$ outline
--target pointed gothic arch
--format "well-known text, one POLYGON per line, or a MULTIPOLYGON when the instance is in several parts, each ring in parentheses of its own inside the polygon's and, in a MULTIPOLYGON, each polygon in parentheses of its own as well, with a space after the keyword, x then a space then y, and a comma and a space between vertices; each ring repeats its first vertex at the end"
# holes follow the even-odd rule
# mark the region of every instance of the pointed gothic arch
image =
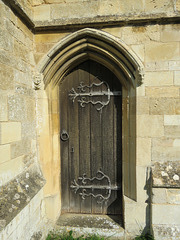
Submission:
POLYGON ((44 82, 45 88, 51 81, 55 85, 66 75, 68 71, 87 59, 90 59, 98 62, 110 69, 120 80, 123 86, 127 87, 129 83, 134 87, 142 82, 143 76, 142 69, 142 64, 131 50, 119 39, 111 35, 100 30, 85 28, 69 35, 56 44, 45 57, 39 66, 40 71, 43 75, 44 82))
POLYGON ((58 86, 59 84, 71 70, 81 63, 87 60, 93 60, 103 65, 113 72, 121 83, 123 87, 122 97, 123 97, 122 109, 123 113, 123 131, 122 135, 123 145, 123 176, 124 194, 131 199, 136 200, 136 115, 135 111, 136 105, 136 86, 140 85, 143 79, 143 66, 139 59, 135 55, 128 46, 125 45, 120 39, 100 30, 85 28, 69 35, 56 44, 42 60, 38 66, 38 72, 40 72, 43 79, 45 90, 48 85, 54 86, 58 86))

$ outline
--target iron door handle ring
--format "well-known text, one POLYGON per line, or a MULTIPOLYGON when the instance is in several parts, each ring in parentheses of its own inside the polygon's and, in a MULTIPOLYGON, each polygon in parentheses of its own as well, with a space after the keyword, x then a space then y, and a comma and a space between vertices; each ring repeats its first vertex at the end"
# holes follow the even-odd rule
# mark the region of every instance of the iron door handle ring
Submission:
POLYGON ((68 133, 64 130, 62 130, 61 136, 60 136, 62 141, 66 141, 70 138, 69 137, 68 133))

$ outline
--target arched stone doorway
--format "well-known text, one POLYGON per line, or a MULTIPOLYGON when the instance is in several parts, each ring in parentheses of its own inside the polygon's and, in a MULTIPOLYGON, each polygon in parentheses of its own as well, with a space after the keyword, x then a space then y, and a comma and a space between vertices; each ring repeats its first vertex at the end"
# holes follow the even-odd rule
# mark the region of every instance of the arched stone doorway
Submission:
MULTIPOLYGON (((135 58, 133 54, 120 40, 102 31, 91 29, 84 29, 69 35, 57 44, 46 56, 39 66, 40 71, 43 76, 44 86, 48 96, 49 112, 49 126, 51 133, 49 136, 52 152, 54 153, 60 145, 60 137, 64 129, 59 127, 62 123, 61 118, 61 111, 59 114, 59 107, 62 103, 62 99, 60 95, 59 86, 65 82, 70 73, 79 66, 84 63, 91 60, 104 67, 113 74, 122 87, 122 102, 121 109, 122 113, 121 117, 122 125, 122 130, 120 137, 122 143, 119 149, 122 149, 122 179, 121 184, 122 188, 121 197, 126 196, 134 200, 136 199, 136 119, 136 86, 142 81, 141 68, 141 64, 135 58), (56 102, 56 115, 53 111, 53 102, 56 102), (56 123, 60 121, 60 125, 56 123)), ((64 195, 62 187, 62 172, 64 171, 62 163, 62 149, 59 158, 60 174, 53 175, 55 179, 60 177, 59 190, 60 199, 59 204, 59 212, 63 211, 63 199, 64 195)), ((50 170, 54 171, 49 163, 50 170)), ((74 150, 72 146, 69 150, 74 150)), ((52 162, 54 157, 52 153, 52 162)))

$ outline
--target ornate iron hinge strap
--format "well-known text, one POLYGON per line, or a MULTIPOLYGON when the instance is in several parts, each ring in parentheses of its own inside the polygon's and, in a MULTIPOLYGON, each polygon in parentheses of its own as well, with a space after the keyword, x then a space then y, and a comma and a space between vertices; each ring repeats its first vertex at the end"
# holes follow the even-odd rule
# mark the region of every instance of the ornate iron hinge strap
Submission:
POLYGON ((101 203, 109 199, 111 195, 111 191, 114 190, 118 190, 121 188, 117 187, 112 187, 111 183, 110 178, 101 171, 99 170, 96 175, 98 176, 91 178, 86 177, 86 174, 83 174, 83 176, 78 178, 77 182, 75 179, 74 179, 70 188, 74 190, 75 193, 79 193, 83 200, 84 199, 87 197, 91 196, 97 199, 97 203, 101 203), (93 192, 89 192, 88 194, 87 190, 96 190, 94 189, 105 190, 105 195, 104 197, 101 193, 95 194, 93 192), (101 181, 106 180, 107 184, 108 185, 96 185, 90 184, 95 180, 101 181), (89 184, 86 183, 89 182, 89 184), (78 183, 79 182, 81 183, 78 183))
POLYGON ((96 109, 99 111, 101 111, 104 107, 108 105, 110 101, 110 96, 113 95, 120 96, 121 94, 121 92, 120 91, 112 92, 111 93, 110 88, 107 82, 103 81, 99 83, 93 83, 90 85, 83 85, 83 82, 81 82, 79 86, 76 88, 80 91, 78 93, 73 87, 71 90, 69 94, 69 96, 72 100, 74 102, 76 98, 79 98, 78 101, 79 102, 81 107, 85 107, 85 105, 90 103, 97 106, 96 109), (96 101, 87 99, 87 97, 92 97, 94 96, 107 96, 107 100, 105 101, 96 101), (93 91, 92 88, 95 87, 99 87, 103 85, 106 86, 107 91, 93 91), (86 89, 91 89, 91 91, 90 92, 86 92, 86 89))

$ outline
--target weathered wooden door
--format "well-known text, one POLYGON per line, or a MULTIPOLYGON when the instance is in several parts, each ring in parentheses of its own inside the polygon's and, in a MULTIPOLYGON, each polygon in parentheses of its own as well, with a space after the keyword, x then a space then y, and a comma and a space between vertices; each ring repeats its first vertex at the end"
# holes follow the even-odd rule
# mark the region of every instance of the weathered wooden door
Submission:
POLYGON ((79 213, 104 214, 112 214, 114 215, 122 213, 122 164, 121 121, 122 117, 121 110, 121 86, 118 80, 113 73, 103 66, 93 61, 86 61, 74 69, 65 77, 60 86, 60 124, 61 160, 62 212, 79 213))

